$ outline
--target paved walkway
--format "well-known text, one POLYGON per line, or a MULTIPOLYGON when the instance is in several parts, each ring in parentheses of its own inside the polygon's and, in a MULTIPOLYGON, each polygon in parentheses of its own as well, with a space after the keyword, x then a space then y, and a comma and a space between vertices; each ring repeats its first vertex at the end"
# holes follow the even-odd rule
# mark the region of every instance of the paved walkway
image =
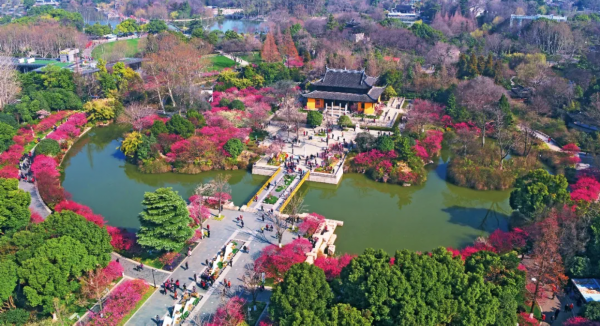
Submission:
MULTIPOLYGON (((232 284, 230 292, 237 292, 241 294, 242 280, 245 265, 254 261, 262 249, 272 243, 277 243, 275 232, 260 233, 260 227, 266 225, 268 221, 263 222, 254 213, 223 210, 225 217, 222 221, 210 220, 206 223, 210 226, 211 238, 204 238, 194 250, 191 256, 183 261, 183 266, 174 270, 170 277, 175 280, 179 280, 181 284, 192 285, 194 273, 200 275, 206 267, 205 260, 213 258, 219 250, 223 248, 229 240, 234 239, 247 242, 251 253, 239 252, 234 258, 233 267, 226 267, 214 286, 205 291, 196 286, 198 292, 204 297, 185 322, 193 324, 193 320, 209 319, 216 311, 219 305, 221 305, 222 287, 221 283, 223 278, 230 280, 232 284), (245 224, 243 228, 235 221, 235 217, 243 214, 245 224), (190 269, 184 269, 186 260, 190 269)), ((170 293, 166 295, 157 290, 125 325, 156 325, 155 317, 157 313, 162 318, 166 313, 170 313, 176 301, 170 293)), ((284 236, 283 243, 290 242, 294 236, 287 231, 284 236)), ((267 301, 270 294, 267 290, 261 294, 261 300, 267 301)))
POLYGON ((226 53, 220 50, 218 50, 218 52, 219 54, 228 58, 232 60, 238 64, 242 67, 248 66, 250 63, 246 61, 239 57, 235 56, 231 54, 226 53))
POLYGON ((544 298, 538 300, 538 303, 541 307, 542 311, 546 316, 546 321, 541 323, 541 325, 561 325, 568 319, 572 317, 577 316, 579 311, 580 307, 577 306, 577 302, 570 296, 566 294, 556 296, 552 299, 552 294, 550 289, 547 289, 546 293, 544 298), (564 305, 573 303, 574 307, 573 311, 567 312, 564 305), (551 317, 554 316, 557 309, 560 309, 560 313, 555 321, 551 322, 551 317))
POLYGON ((161 269, 156 269, 149 266, 146 266, 141 270, 137 267, 141 264, 137 262, 122 256, 117 253, 113 252, 111 254, 111 260, 116 261, 118 258, 120 263, 124 270, 125 275, 131 278, 137 279, 141 279, 145 280, 149 284, 154 285, 154 281, 158 285, 171 275, 171 272, 166 271, 161 269))

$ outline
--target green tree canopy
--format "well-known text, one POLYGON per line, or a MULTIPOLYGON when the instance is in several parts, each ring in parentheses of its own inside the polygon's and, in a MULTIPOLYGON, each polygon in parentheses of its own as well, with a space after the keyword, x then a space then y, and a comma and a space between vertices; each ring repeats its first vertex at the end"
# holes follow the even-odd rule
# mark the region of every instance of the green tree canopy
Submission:
POLYGON ((110 254, 114 248, 110 245, 111 238, 106 229, 95 224, 87 220, 83 217, 71 211, 65 210, 59 213, 52 213, 43 223, 36 225, 36 232, 43 234, 50 235, 50 237, 63 236, 69 236, 79 242, 93 258, 94 265, 99 264, 105 267, 110 261, 110 254))
POLYGON ((127 34, 131 34, 139 31, 140 27, 137 22, 133 19, 127 19, 119 23, 115 28, 115 32, 118 33, 127 34))
POLYGON ((369 314, 361 312, 361 311, 347 304, 337 304, 331 308, 330 315, 330 319, 328 325, 334 326, 339 325, 367 326, 372 325, 372 318, 369 314))
POLYGON ((307 114, 307 124, 311 127, 317 127, 321 125, 323 120, 323 116, 320 112, 316 111, 309 111, 307 114))
POLYGON ((193 235, 193 231, 188 225, 193 221, 189 216, 186 203, 181 196, 170 188, 160 188, 153 192, 146 192, 143 199, 144 210, 139 215, 141 227, 137 234, 137 242, 142 246, 158 250, 174 251, 181 249, 185 242, 193 235))
POLYGON ((353 124, 349 116, 345 115, 341 115, 338 119, 338 125, 343 128, 348 127, 353 124))
POLYGON ((327 282, 323 270, 313 265, 305 263, 293 265, 286 273, 284 277, 284 281, 276 286, 271 299, 270 312, 275 321, 283 325, 297 325, 306 324, 306 315, 310 316, 309 320, 325 320, 327 317, 327 307, 333 298, 333 295, 327 282), (299 321, 304 319, 304 323, 299 321))
POLYGON ((51 156, 55 156, 60 153, 60 146, 59 144, 56 140, 52 139, 46 138, 39 142, 35 148, 35 152, 37 156, 37 154, 51 156))
POLYGON ((171 134, 175 134, 180 135, 186 139, 194 134, 195 128, 193 124, 188 120, 184 118, 178 114, 175 114, 166 124, 167 129, 171 134))
POLYGON ((359 152, 366 152, 372 149, 376 146, 376 137, 373 135, 367 132, 360 132, 362 133, 358 133, 355 139, 356 145, 359 152))
POLYGON ((560 174, 554 175, 549 174, 546 170, 538 169, 530 172, 526 175, 517 179, 515 185, 515 189, 511 192, 510 199, 510 204, 513 209, 517 210, 524 215, 530 217, 544 208, 550 207, 556 204, 565 202, 569 198, 569 194, 567 190, 568 183, 564 175, 560 174))
POLYGON ((167 26, 165 22, 162 20, 157 19, 153 19, 147 24, 145 26, 146 31, 153 34, 157 34, 167 30, 167 26))
POLYGON ((391 136, 386 135, 382 135, 377 138, 376 144, 377 142, 377 149, 383 152, 386 152, 393 151, 395 147, 395 144, 391 136))
POLYGON ((0 231, 3 233, 14 230, 18 230, 26 226, 30 222, 31 216, 29 209, 29 207, 31 200, 29 193, 18 188, 18 180, 14 179, 8 179, 0 178, 0 231))
POLYGON ((61 68, 56 65, 51 64, 46 66, 41 69, 43 73, 41 77, 43 81, 43 84, 46 89, 52 89, 56 88, 71 91, 75 91, 75 86, 73 78, 73 74, 70 70, 61 68))
MULTIPOLYGON (((370 311, 375 325, 439 325, 443 324, 464 325, 514 325, 516 321, 516 310, 517 298, 513 292, 504 293, 500 284, 518 284, 524 287, 524 274, 517 271, 518 260, 502 257, 494 261, 498 255, 489 252, 491 262, 480 262, 474 259, 467 269, 460 257, 454 257, 444 248, 439 248, 426 255, 405 250, 396 252, 394 262, 390 265, 390 257, 382 250, 367 249, 365 253, 355 258, 341 272, 339 286, 335 287, 337 297, 342 301, 363 312, 370 311), (501 268, 499 273, 494 267, 501 268), (512 297, 504 294, 511 293, 512 297), (501 302, 507 306, 501 306, 501 302)), ((518 285, 510 288, 518 290, 518 285)))
POLYGON ((152 135, 157 136, 160 134, 164 133, 168 133, 169 131, 166 126, 164 122, 161 120, 155 120, 150 130, 152 134, 152 135))
POLYGON ((0 261, 0 303, 8 300, 12 296, 13 292, 17 285, 18 278, 17 277, 17 264, 13 261, 14 257, 8 256, 4 256, 0 261))
POLYGON ((3 122, 0 122, 0 152, 3 152, 7 150, 9 146, 13 144, 13 137, 17 134, 17 130, 9 125, 3 122))
POLYGON ((243 102, 242 101, 238 99, 235 99, 229 103, 228 107, 231 109, 243 111, 245 110, 245 106, 243 102))
POLYGON ((88 271, 95 268, 96 258, 88 253, 84 246, 78 241, 68 236, 63 236, 45 241, 43 245, 36 249, 34 256, 24 261, 18 271, 18 275, 21 283, 26 283, 23 288, 23 292, 29 304, 33 307, 43 305, 46 311, 52 311, 52 298, 64 298, 79 287, 79 285, 75 278, 80 277, 84 271, 88 271))
POLYGON ((236 158, 241 154, 244 149, 244 145, 240 139, 236 138, 232 138, 227 141, 223 147, 224 150, 231 155, 231 157, 235 159, 236 158))

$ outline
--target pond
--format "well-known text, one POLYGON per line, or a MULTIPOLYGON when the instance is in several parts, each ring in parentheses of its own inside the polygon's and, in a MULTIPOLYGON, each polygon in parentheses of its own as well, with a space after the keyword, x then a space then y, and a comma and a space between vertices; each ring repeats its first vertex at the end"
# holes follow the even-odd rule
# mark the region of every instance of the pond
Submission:
MULTIPOLYGON (((253 33, 266 30, 266 26, 259 21, 249 20, 225 19, 210 19, 208 20, 204 20, 202 24, 205 30, 219 30, 225 32, 229 30, 233 30, 239 33, 253 33)), ((85 21, 86 24, 94 25, 97 22, 102 25, 110 24, 113 29, 120 23, 120 18, 109 18, 105 15, 94 17, 85 21)), ((190 23, 188 22, 183 22, 176 24, 180 27, 190 23)))
MULTIPOLYGON (((438 246, 448 246, 460 248, 472 243, 475 238, 487 234, 497 228, 507 229, 507 216, 510 212, 508 201, 510 191, 479 191, 453 186, 445 181, 448 157, 444 151, 439 164, 429 166, 428 179, 424 185, 415 187, 404 187, 376 182, 361 174, 345 174, 339 185, 328 185, 310 182, 302 186, 299 193, 304 197, 308 212, 316 212, 329 218, 344 221, 344 226, 335 230, 338 235, 336 242, 338 252, 361 253, 366 247, 381 248, 393 254, 396 249, 429 250, 438 246)), ((250 199, 268 177, 253 175, 246 171, 211 171, 197 175, 167 174, 145 174, 138 172, 135 166, 126 162, 123 154, 119 151, 120 137, 128 128, 115 125, 103 128, 94 128, 75 144, 64 160, 63 185, 76 201, 90 207, 97 213, 103 215, 110 225, 135 229, 139 227, 138 214, 142 209, 141 201, 145 192, 161 187, 172 187, 187 199, 197 184, 208 181, 220 172, 230 174, 233 200, 236 205, 241 205, 250 199)))

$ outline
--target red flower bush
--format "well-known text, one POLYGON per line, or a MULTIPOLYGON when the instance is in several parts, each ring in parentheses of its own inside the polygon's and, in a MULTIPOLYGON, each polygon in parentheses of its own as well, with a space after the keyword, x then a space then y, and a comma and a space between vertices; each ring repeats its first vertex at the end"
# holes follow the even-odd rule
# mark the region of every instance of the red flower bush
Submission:
POLYGON ((57 161, 53 158, 45 155, 37 155, 34 160, 33 164, 31 166, 31 170, 36 178, 39 178, 41 174, 46 174, 50 176, 57 177, 61 174, 58 171, 58 165, 57 161))
POLYGON ((441 149, 441 144, 443 140, 443 132, 436 130, 427 130, 427 136, 423 139, 422 144, 427 151, 430 157, 437 155, 441 149))
POLYGON ((537 326, 539 325, 539 321, 537 319, 533 318, 531 318, 529 313, 525 312, 521 312, 518 317, 518 321, 519 325, 528 326, 537 326))
POLYGON ((569 153, 574 154, 572 155, 577 154, 580 152, 580 148, 575 144, 573 143, 569 143, 562 147, 562 150, 569 153))
POLYGON ((111 226, 107 226, 107 230, 111 238, 111 244, 115 249, 120 250, 128 251, 132 249, 136 246, 136 237, 135 233, 127 231, 126 229, 111 226))
POLYGON ((227 201, 231 200, 232 198, 230 194, 226 193, 216 193, 212 196, 207 198, 207 204, 213 207, 219 205, 219 197, 221 201, 221 204, 223 204, 227 201))
POLYGON ((42 216, 36 212, 34 212, 30 207, 31 218, 31 222, 35 224, 37 224, 43 222, 44 220, 42 216))
POLYGON ((113 290, 107 299, 105 303, 102 311, 97 313, 93 312, 90 313, 90 325, 114 326, 119 324, 119 323, 130 311, 134 309, 136 304, 147 290, 149 286, 142 280, 136 279, 138 280, 127 280, 122 283, 113 290))
POLYGON ((421 146, 419 141, 416 141, 416 143, 412 148, 414 151, 416 156, 420 158, 424 161, 428 159, 429 158, 429 154, 428 154, 426 149, 422 146, 421 146))
POLYGON ((575 184, 571 185, 571 200, 576 201, 582 200, 590 202, 597 200, 600 193, 600 184, 595 178, 587 176, 579 178, 575 184))
POLYGON ((0 169, 0 178, 17 178, 19 175, 19 171, 17 167, 13 165, 7 165, 1 168, 0 169))
POLYGON ((371 151, 358 154, 354 159, 354 164, 361 166, 368 167, 373 167, 383 159, 393 159, 397 157, 396 151, 382 152, 376 149, 371 150, 371 151))
POLYGON ((496 252, 495 248, 489 245, 487 245, 483 243, 477 243, 472 246, 468 246, 461 250, 460 251, 456 249, 450 248, 446 248, 449 253, 450 251, 453 255, 453 257, 459 256, 464 260, 472 255, 477 252, 481 251, 485 251, 496 252))
POLYGON ((343 255, 338 257, 319 257, 315 260, 314 265, 322 269, 325 273, 327 280, 331 280, 339 276, 343 268, 348 265, 355 256, 347 254, 343 255))
POLYGON ((82 216, 87 220, 96 224, 101 227, 105 224, 104 218, 98 214, 94 214, 90 207, 71 201, 66 200, 57 204, 54 208, 56 212, 60 212, 64 210, 68 210, 82 216))
POLYGON ((61 186, 57 174, 50 174, 49 171, 42 170, 35 175, 37 187, 40 195, 43 200, 48 206, 52 207, 62 201, 64 201, 67 195, 64 190, 61 186))
POLYGON ((250 128, 237 128, 233 127, 223 130, 222 128, 205 126, 200 130, 200 134, 210 138, 209 139, 214 143, 217 144, 220 149, 227 141, 232 138, 237 138, 243 140, 248 136, 250 132, 250 128))
POLYGON ((237 296, 233 296, 224 306, 219 307, 216 312, 211 323, 207 324, 210 326, 233 325, 238 325, 242 324, 245 320, 245 313, 244 308, 245 300, 237 296))
POLYGON ((292 265, 306 261, 306 255, 312 248, 311 242, 304 238, 294 239, 291 243, 285 245, 281 248, 277 245, 271 245, 263 249, 259 257, 255 262, 255 266, 259 272, 264 272, 268 278, 274 278, 278 280, 282 280, 283 276, 292 265))
POLYGON ((35 127, 35 131, 38 132, 44 132, 50 129, 59 122, 67 117, 71 112, 69 111, 60 111, 55 113, 40 121, 35 127))
POLYGON ((499 229, 495 230, 489 237, 488 241, 492 247, 494 247, 497 252, 502 254, 509 252, 513 250, 518 250, 526 246, 526 244, 528 233, 516 227, 514 230, 509 232, 505 232, 499 229))
POLYGON ((199 225, 210 217, 211 214, 208 207, 204 206, 203 203, 199 202, 197 195, 194 195, 189 198, 190 204, 188 208, 190 216, 194 221, 194 225, 199 225))
POLYGON ((24 128, 20 128, 16 136, 13 137, 13 140, 17 145, 24 146, 29 143, 33 141, 34 137, 32 134, 30 129, 24 128))
POLYGON ((298 226, 300 233, 310 236, 315 233, 320 224, 324 222, 325 221, 325 217, 316 213, 311 213, 304 218, 303 222, 298 226))
POLYGON ((102 271, 107 277, 109 281, 113 281, 121 277, 124 270, 120 263, 119 263, 115 261, 111 261, 102 271))
POLYGON ((600 322, 592 321, 583 317, 577 316, 568 319, 561 325, 566 326, 600 326, 600 322))
POLYGON ((13 165, 17 165, 19 162, 23 154, 24 148, 22 145, 16 144, 12 144, 8 149, 8 150, 1 154, 0 155, 0 165, 8 164, 13 165))

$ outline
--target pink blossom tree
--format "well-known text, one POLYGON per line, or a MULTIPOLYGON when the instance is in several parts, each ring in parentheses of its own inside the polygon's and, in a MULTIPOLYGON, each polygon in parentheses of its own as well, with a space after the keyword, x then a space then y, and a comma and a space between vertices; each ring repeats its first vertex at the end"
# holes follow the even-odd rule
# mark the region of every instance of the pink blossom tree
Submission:
POLYGON ((213 318, 211 325, 218 326, 237 326, 241 324, 245 319, 244 312, 243 307, 244 309, 245 300, 237 296, 233 296, 225 305, 218 308, 216 313, 213 318))
POLYGON ((311 214, 307 215, 299 226, 299 232, 303 234, 307 237, 309 237, 313 235, 321 224, 325 221, 325 217, 319 214, 315 213, 309 213, 311 214))
POLYGON ((336 257, 326 257, 322 256, 317 258, 314 263, 314 265, 322 269, 325 273, 327 280, 330 281, 339 276, 343 268, 350 263, 350 262, 355 256, 347 254, 343 254, 342 256, 336 257))
POLYGON ((279 281, 282 280, 285 273, 294 264, 304 262, 306 259, 306 253, 312 249, 312 246, 308 240, 304 238, 298 238, 280 248, 278 245, 271 245, 263 249, 259 257, 255 262, 255 264, 257 271, 264 272, 268 278, 274 278, 279 281))

